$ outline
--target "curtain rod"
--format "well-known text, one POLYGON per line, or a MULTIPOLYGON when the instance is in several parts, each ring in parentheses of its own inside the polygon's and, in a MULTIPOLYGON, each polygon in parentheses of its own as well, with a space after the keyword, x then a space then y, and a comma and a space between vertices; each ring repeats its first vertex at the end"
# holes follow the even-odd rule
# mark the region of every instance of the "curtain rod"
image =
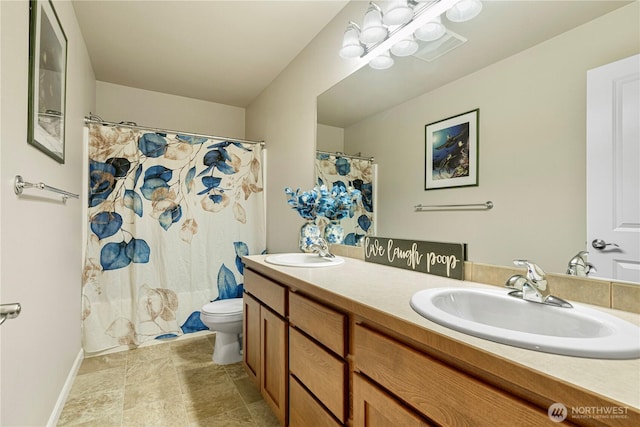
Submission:
POLYGON ((367 157, 355 155, 349 155, 339 152, 331 152, 319 150, 316 150, 316 153, 331 155, 338 157, 352 158, 353 159, 367 160, 371 162, 374 162, 374 157, 367 157))
POLYGON ((117 127, 123 127, 133 129, 148 130, 155 133, 168 133, 177 134, 201 138, 213 139, 227 141, 237 142, 251 144, 258 144, 264 147, 266 142, 262 141, 258 141, 224 137, 212 135, 201 134, 156 128, 138 125, 134 122, 122 122, 118 123, 105 121, 98 116, 92 114, 85 117, 84 120, 85 124, 91 123, 117 127))

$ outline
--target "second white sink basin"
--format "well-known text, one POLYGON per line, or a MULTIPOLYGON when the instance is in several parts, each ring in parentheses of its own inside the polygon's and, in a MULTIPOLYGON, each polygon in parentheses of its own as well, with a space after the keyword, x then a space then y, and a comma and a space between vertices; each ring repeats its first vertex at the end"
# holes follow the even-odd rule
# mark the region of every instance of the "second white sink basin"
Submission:
POLYGON ((574 303, 572 308, 561 308, 527 301, 507 295, 510 289, 498 289, 436 288, 417 292, 410 300, 411 307, 422 316, 439 324, 464 333, 493 341, 538 351, 579 357, 613 359, 625 359, 640 358, 640 328, 632 323, 598 310, 574 303))
POLYGON ((265 262, 277 265, 299 267, 312 267, 312 268, 333 266, 341 264, 344 262, 343 258, 337 256, 330 258, 322 257, 314 253, 284 253, 280 254, 269 255, 265 258, 265 262))

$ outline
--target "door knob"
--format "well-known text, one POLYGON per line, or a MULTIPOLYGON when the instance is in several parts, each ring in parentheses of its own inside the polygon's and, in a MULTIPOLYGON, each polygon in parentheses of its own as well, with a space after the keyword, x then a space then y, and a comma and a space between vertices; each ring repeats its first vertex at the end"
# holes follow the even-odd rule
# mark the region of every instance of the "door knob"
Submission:
POLYGON ((612 246, 619 247, 619 245, 615 243, 606 243, 604 240, 600 239, 593 239, 592 244, 593 248, 600 250, 604 249, 608 246, 612 246))

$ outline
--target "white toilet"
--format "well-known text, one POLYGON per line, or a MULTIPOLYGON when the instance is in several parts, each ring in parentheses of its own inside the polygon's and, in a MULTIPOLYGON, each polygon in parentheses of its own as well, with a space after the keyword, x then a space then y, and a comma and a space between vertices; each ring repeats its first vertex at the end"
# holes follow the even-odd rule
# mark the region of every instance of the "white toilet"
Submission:
POLYGON ((211 330, 216 332, 213 356, 212 357, 214 363, 222 365, 236 363, 242 361, 242 341, 243 319, 243 302, 242 298, 232 298, 230 299, 218 300, 204 305, 201 310, 200 317, 201 321, 211 330))

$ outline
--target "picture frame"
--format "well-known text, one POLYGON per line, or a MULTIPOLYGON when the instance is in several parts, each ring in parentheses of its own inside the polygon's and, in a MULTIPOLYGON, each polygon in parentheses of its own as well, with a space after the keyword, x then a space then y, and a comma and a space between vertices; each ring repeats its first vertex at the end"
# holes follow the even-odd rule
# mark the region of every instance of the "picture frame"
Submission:
POLYGON ((65 125, 66 103, 67 47, 67 38, 51 0, 30 0, 29 65, 28 119, 27 142, 32 145, 61 164, 65 162, 65 125))
POLYGON ((478 143, 479 108, 435 122, 425 125, 425 190, 473 186, 478 186, 478 143))

